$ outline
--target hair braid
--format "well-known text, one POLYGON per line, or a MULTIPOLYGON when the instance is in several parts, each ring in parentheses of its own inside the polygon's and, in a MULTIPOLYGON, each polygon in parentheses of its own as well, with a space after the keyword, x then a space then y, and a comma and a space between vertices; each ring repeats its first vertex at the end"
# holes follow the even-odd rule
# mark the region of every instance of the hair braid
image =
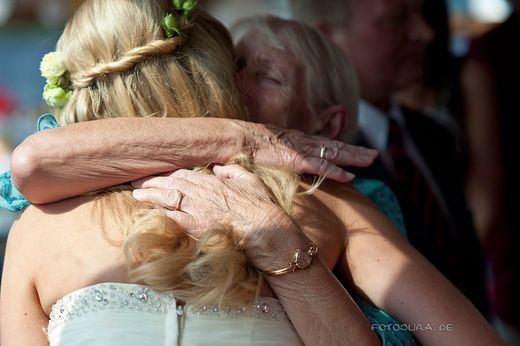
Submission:
POLYGON ((119 73, 131 70, 135 65, 144 61, 153 56, 169 54, 175 51, 187 40, 187 36, 177 36, 170 39, 153 41, 146 45, 132 49, 126 53, 117 61, 97 64, 87 71, 74 74, 71 78, 73 85, 78 88, 85 88, 91 85, 96 80, 112 73, 119 73))

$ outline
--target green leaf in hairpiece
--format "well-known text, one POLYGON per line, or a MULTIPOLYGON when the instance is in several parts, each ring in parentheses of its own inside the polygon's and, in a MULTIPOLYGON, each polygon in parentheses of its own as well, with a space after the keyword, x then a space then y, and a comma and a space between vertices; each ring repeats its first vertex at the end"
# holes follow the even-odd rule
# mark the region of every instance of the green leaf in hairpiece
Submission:
POLYGON ((163 18, 161 22, 162 27, 164 30, 167 37, 170 38, 174 36, 179 35, 180 37, 181 34, 178 28, 178 20, 175 14, 169 13, 167 13, 163 18))
POLYGON ((184 16, 185 16, 186 20, 189 20, 193 11, 194 11, 197 5, 197 2, 194 0, 185 0, 182 7, 184 16))
POLYGON ((186 0, 172 0, 172 4, 175 10, 182 10, 183 8, 183 6, 186 0))

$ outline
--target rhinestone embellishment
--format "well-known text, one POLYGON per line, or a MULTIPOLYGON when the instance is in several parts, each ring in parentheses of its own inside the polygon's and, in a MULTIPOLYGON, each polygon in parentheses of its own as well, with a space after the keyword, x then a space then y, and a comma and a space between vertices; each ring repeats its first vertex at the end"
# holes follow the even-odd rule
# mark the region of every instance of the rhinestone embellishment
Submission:
POLYGON ((131 284, 109 283, 102 283, 76 291, 60 299, 52 306, 48 328, 50 331, 57 325, 72 319, 88 313, 104 310, 129 310, 166 313, 171 307, 175 305, 175 298, 170 294, 153 291, 153 293, 145 286, 131 284))
MULTIPOLYGON (((51 308, 50 319, 48 327, 49 331, 61 324, 85 314, 106 310, 129 310, 154 313, 165 313, 176 310, 176 298, 171 294, 156 291, 142 285, 121 283, 102 283, 75 291, 58 300, 51 308)), ((252 318, 278 321, 289 320, 282 306, 277 299, 268 297, 256 298, 251 304, 235 307, 211 305, 197 306, 185 306, 185 313, 220 319, 235 319, 252 318)))
POLYGON ((288 321, 289 320, 282 306, 277 299, 268 297, 261 297, 256 299, 251 303, 247 305, 235 307, 226 306, 222 307, 218 307, 217 305, 189 306, 187 307, 187 311, 195 314, 196 315, 201 315, 214 318, 230 318, 235 319, 242 318, 254 318, 258 319, 279 321, 284 320, 288 321))

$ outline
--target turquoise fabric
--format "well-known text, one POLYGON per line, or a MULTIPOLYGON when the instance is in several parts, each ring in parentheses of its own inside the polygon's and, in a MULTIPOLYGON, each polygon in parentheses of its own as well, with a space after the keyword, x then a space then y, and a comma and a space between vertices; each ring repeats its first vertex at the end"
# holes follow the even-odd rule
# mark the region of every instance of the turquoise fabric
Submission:
POLYGON ((40 116, 37 122, 37 130, 40 131, 59 127, 59 125, 57 121, 53 115, 49 114, 45 114, 41 116, 40 116))
MULTIPOLYGON (((360 308, 371 325, 373 330, 379 337, 382 345, 405 346, 418 345, 412 333, 407 330, 407 326, 394 318, 384 311, 377 308, 353 293, 352 295, 355 301, 360 308)), ((352 183, 355 188, 368 198, 386 215, 405 238, 407 238, 407 234, 401 209, 398 201, 395 195, 385 183, 377 180, 361 178, 356 178, 352 183)))
POLYGON ((10 170, 0 175, 0 208, 4 209, 11 212, 18 212, 22 210, 30 204, 19 192, 11 181, 11 175, 10 170))
POLYGON ((352 295, 356 303, 360 308, 371 325, 372 330, 377 334, 381 342, 381 345, 404 346, 414 346, 418 344, 412 333, 408 330, 408 326, 398 321, 384 311, 375 307, 364 300, 355 295, 352 295))
MULTIPOLYGON (((0 208, 12 212, 19 212, 26 208, 30 203, 16 188, 12 182, 10 170, 0 175, 0 208)), ((39 131, 51 128, 55 128, 59 126, 55 118, 50 114, 45 114, 40 116, 37 122, 37 129, 39 131)))
POLYGON ((407 238, 407 234, 404 222, 403 214, 396 196, 388 186, 383 182, 378 180, 361 178, 356 178, 352 183, 353 186, 365 196, 371 200, 392 222, 404 237, 407 238))

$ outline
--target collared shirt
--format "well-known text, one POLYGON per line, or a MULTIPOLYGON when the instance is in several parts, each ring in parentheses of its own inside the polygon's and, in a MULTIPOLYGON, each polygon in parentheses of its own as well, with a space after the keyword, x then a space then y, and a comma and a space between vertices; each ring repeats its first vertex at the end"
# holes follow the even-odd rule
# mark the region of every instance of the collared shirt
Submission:
POLYGON ((382 111, 364 100, 359 101, 358 127, 370 146, 378 150, 383 164, 390 172, 394 172, 393 161, 387 147, 390 127, 390 118, 396 121, 401 130, 404 148, 411 161, 416 165, 426 180, 445 215, 449 215, 447 205, 440 191, 439 187, 416 146, 407 129, 405 119, 399 106, 393 101, 388 114, 382 111))
POLYGON ((387 114, 386 114, 362 99, 359 103, 358 125, 360 130, 363 134, 371 146, 379 151, 385 151, 387 145, 389 130, 389 120, 387 114))
POLYGON ((363 100, 360 100, 359 105, 358 124, 360 132, 362 133, 365 139, 371 147, 379 151, 379 156, 384 166, 391 172, 393 171, 393 165, 391 156, 387 149, 388 139, 390 127, 389 120, 389 115, 367 102, 363 100))

